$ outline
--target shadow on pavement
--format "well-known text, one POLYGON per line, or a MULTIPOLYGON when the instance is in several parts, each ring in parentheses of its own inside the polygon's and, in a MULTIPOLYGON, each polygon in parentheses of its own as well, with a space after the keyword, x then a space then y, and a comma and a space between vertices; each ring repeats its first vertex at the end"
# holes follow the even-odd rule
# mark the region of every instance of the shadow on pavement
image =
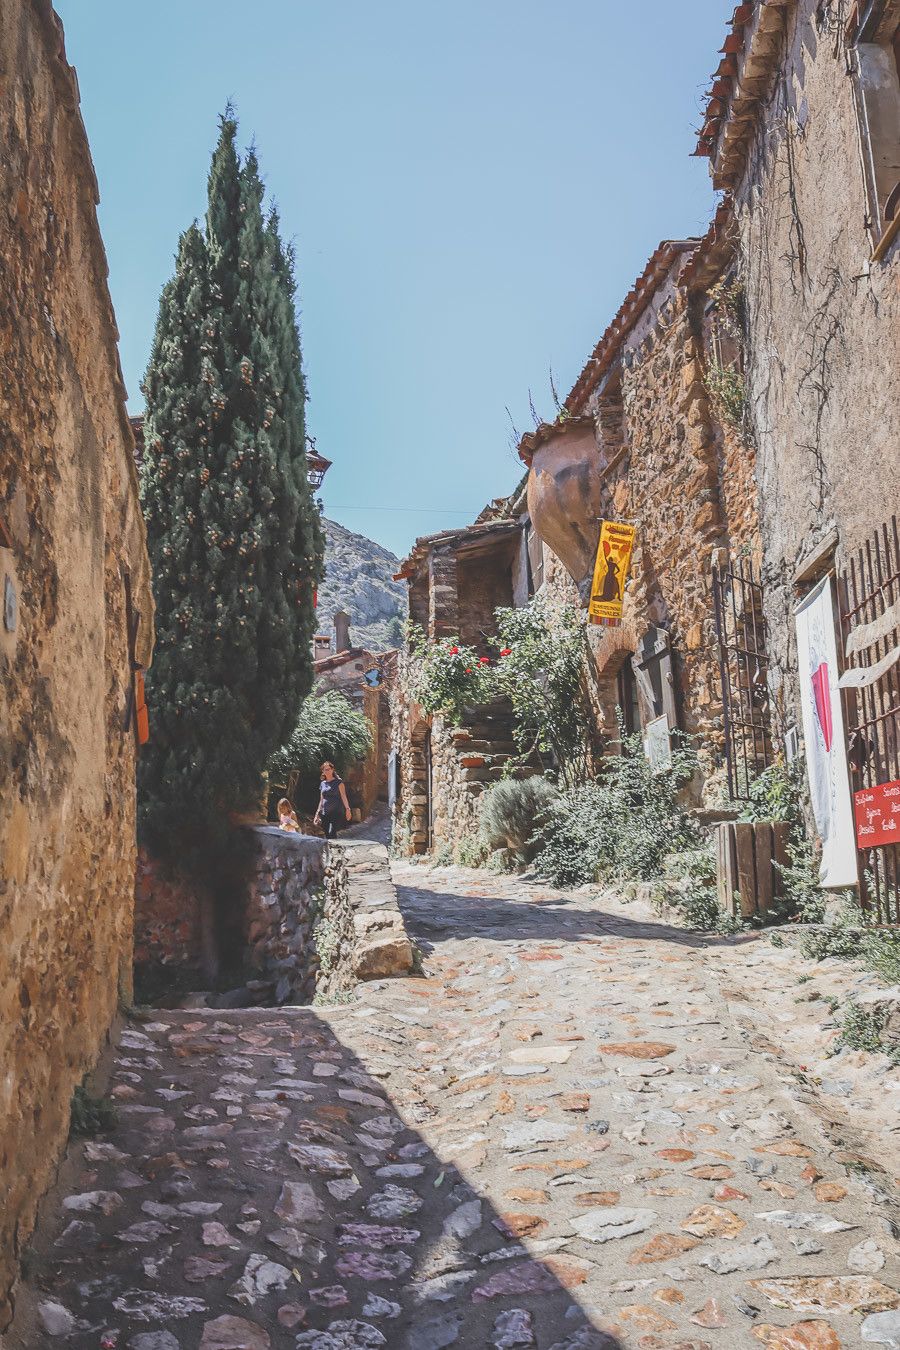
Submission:
POLYGON ((570 1255, 530 1254, 457 1163, 435 1152, 416 1129, 405 1126, 381 1080, 393 1071, 398 1036, 364 1021, 372 1048, 363 1061, 341 1041, 341 1025, 365 1015, 357 1006, 322 1015, 313 1009, 162 1012, 124 1029, 113 1075, 120 1124, 104 1137, 72 1145, 61 1192, 49 1198, 29 1258, 16 1321, 2 1342, 7 1350, 36 1350, 50 1343, 82 1350, 99 1346, 151 1350, 275 1350, 302 1345, 317 1350, 438 1350, 446 1346, 536 1345, 544 1350, 616 1350, 620 1342, 591 1326, 577 1298, 591 1268, 570 1255), (41 1302, 64 1329, 51 1343, 37 1318, 41 1302))
POLYGON ((737 939, 703 935, 660 922, 634 919, 596 909, 578 908, 576 902, 557 895, 524 900, 438 890, 399 884, 397 888, 398 901, 408 929, 418 937, 420 947, 476 935, 488 940, 511 942, 542 940, 548 943, 578 942, 612 936, 639 941, 661 941, 692 949, 734 944, 737 939))

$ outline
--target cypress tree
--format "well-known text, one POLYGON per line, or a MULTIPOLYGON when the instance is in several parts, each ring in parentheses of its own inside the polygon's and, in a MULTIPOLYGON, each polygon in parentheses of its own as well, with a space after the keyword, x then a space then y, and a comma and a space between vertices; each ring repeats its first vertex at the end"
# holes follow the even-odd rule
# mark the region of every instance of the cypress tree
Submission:
POLYGON ((183 857, 186 843, 199 853, 219 840, 229 811, 249 809, 259 801, 265 763, 289 738, 312 678, 313 589, 322 571, 323 537, 305 473, 305 395, 289 253, 282 247, 275 218, 263 214, 264 192, 254 152, 241 165, 236 148, 237 123, 227 109, 211 164, 205 230, 193 225, 180 240, 175 274, 162 293, 156 331, 145 381, 145 455, 142 490, 156 601, 157 647, 147 681, 152 737, 140 761, 141 816, 146 838, 155 851, 183 857))

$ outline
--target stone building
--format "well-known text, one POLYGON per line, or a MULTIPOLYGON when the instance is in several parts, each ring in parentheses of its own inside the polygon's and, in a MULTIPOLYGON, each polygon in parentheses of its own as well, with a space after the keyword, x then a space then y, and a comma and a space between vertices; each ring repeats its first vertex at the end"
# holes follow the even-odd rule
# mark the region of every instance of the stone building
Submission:
POLYGON ((396 653, 373 653, 352 643, 350 628, 350 615, 340 610, 334 617, 335 650, 317 654, 314 663, 314 687, 316 694, 335 690, 367 718, 373 744, 365 760, 351 769, 346 776, 349 797, 356 820, 368 819, 375 811, 379 802, 387 801, 388 761, 390 746, 390 692, 396 672, 396 653))
MULTIPOLYGON (((418 854, 457 846, 477 828, 478 803, 486 787, 500 777, 514 750, 510 710, 502 701, 468 711, 461 725, 455 726, 439 715, 428 715, 415 698, 416 658, 410 650, 402 656, 392 699, 392 764, 390 793, 394 845, 401 853, 418 854)), ((409 617, 430 639, 453 638, 485 656, 491 654, 490 639, 496 631, 494 610, 526 603, 534 588, 526 529, 502 500, 469 527, 420 538, 398 572, 409 587, 409 617)))
POLYGON ((896 0, 770 0, 736 8, 710 92, 696 153, 708 157, 713 183, 734 199, 746 340, 744 381, 748 420, 756 450, 770 681, 778 739, 799 721, 793 607, 811 581, 830 568, 845 572, 850 558, 897 509, 898 446, 900 442, 900 113, 900 3, 896 0))
POLYGON ((663 241, 599 341, 569 395, 560 418, 523 437, 519 453, 529 469, 526 511, 546 548, 545 586, 563 598, 587 604, 601 518, 629 521, 637 527, 621 625, 589 631, 599 727, 613 749, 617 743, 616 708, 621 707, 627 729, 662 739, 663 754, 672 729, 686 732, 701 753, 704 780, 696 786, 710 800, 720 793, 723 742, 723 704, 713 598, 714 569, 738 557, 756 557, 760 547, 752 444, 715 391, 710 375, 724 355, 739 360, 740 343, 724 304, 736 263, 733 222, 728 207, 721 209, 703 240, 663 241))
POLYGON ((121 1000, 130 998, 135 847, 135 667, 148 665, 152 649, 153 609, 129 422, 117 353, 117 329, 107 287, 107 266, 96 217, 97 187, 80 113, 77 80, 65 57, 62 30, 48 0, 4 0, 0 30, 0 202, 0 581, 5 596, 0 634, 0 1083, 0 1331, 9 1321, 17 1262, 66 1140, 73 1089, 96 1061, 121 1000))

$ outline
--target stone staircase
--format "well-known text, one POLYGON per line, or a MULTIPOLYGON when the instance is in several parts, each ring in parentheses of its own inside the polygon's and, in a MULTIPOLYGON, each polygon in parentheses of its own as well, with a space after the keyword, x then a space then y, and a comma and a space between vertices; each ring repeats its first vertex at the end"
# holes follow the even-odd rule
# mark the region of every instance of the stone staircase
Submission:
POLYGON ((449 734, 458 759, 460 776, 464 783, 471 786, 471 796, 479 796, 487 786, 505 777, 526 778, 540 770, 536 762, 527 761, 510 771, 507 767, 511 761, 518 759, 518 752, 513 733, 514 720, 509 700, 499 699, 471 711, 472 715, 449 734))

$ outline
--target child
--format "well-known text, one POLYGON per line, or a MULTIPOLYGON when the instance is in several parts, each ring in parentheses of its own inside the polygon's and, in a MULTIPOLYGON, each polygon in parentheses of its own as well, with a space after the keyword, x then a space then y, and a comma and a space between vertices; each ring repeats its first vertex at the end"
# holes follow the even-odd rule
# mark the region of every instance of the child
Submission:
POLYGON ((278 801, 279 824, 282 829, 289 832, 299 832, 299 823, 293 807, 288 798, 283 798, 278 801))

